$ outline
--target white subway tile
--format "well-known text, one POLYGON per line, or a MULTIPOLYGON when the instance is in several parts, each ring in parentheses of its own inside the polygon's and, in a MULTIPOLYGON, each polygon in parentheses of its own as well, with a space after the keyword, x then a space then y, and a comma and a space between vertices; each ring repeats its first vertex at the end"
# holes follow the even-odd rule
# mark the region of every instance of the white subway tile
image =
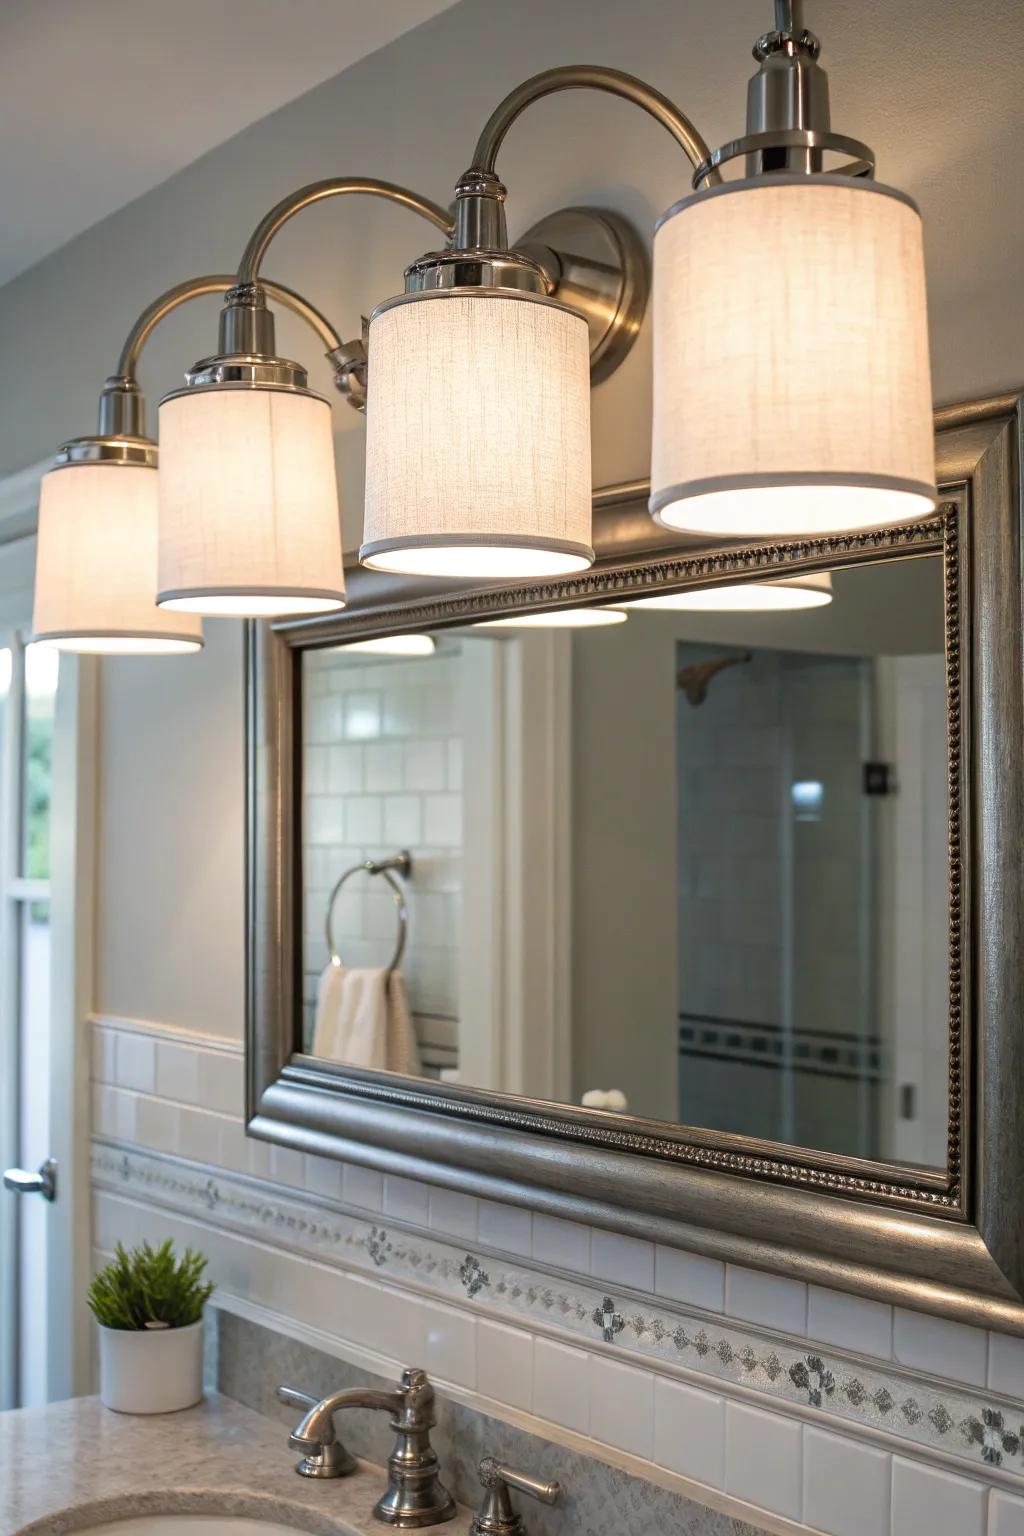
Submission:
POLYGON ((180 1155, 194 1161, 217 1166, 221 1149, 221 1123, 220 1118, 208 1112, 182 1105, 177 1107, 179 1134, 179 1144, 176 1149, 180 1155))
POLYGON ((477 1387, 480 1392, 497 1402, 529 1411, 533 1400, 533 1340, 530 1334, 519 1329, 480 1318, 477 1324, 477 1387))
POLYGON ((337 795, 360 794, 365 787, 364 770, 364 749, 361 745, 344 744, 330 747, 328 763, 328 786, 332 794, 337 795))
POLYGON ((328 793, 329 788, 329 749, 325 746, 306 745, 303 753, 302 772, 303 791, 305 795, 328 793))
POLYGON ((303 839, 310 844, 336 844, 342 840, 344 833, 344 802, 339 796, 313 795, 306 794, 303 807, 303 839))
POLYGON ((345 833, 347 842, 361 844, 380 842, 382 836, 382 801, 378 796, 354 795, 347 798, 345 802, 345 833))
POLYGON ((988 1349, 988 1385, 991 1390, 1007 1395, 1020 1402, 1024 1402, 1024 1339, 990 1331, 988 1349))
POLYGON ((902 1364, 953 1380, 980 1386, 986 1385, 988 1336, 984 1330, 946 1319, 896 1307, 894 1314, 894 1358, 902 1364))
POLYGON ((805 1425, 803 1453, 803 1520, 808 1526, 832 1536, 888 1536, 890 1524, 891 1457, 887 1452, 805 1425))
POLYGON ((242 1122, 223 1116, 215 1116, 219 1129, 219 1148, 218 1155, 222 1166, 232 1171, 269 1178, 270 1164, 270 1144, 247 1137, 242 1122), (252 1150, 257 1147, 262 1150, 262 1160, 252 1150))
POLYGON ((625 1235, 594 1228, 591 1235, 591 1274, 599 1281, 651 1292, 654 1288, 654 1244, 625 1235))
POLYGON ((384 801, 384 840, 401 848, 421 842, 422 830, 421 803, 417 795, 389 795, 384 801))
POLYGON ((655 1291, 660 1297, 685 1303, 716 1312, 724 1310, 725 1266, 721 1261, 657 1244, 655 1270, 655 1291))
POLYGON ((978 1483, 923 1463, 895 1457, 893 1461, 891 1536, 984 1536, 985 1489, 978 1483))
POLYGON ((198 1096, 200 1106, 221 1113, 241 1118, 243 1113, 243 1060, 240 1054, 211 1050, 202 1052, 199 1064, 199 1081, 198 1096))
POLYGON ((95 1024, 92 1031, 92 1078, 94 1082, 110 1084, 116 1083, 116 1051, 117 1037, 114 1031, 95 1024))
POLYGON ((987 1536, 1024 1536, 1024 1499, 999 1490, 993 1489, 990 1494, 989 1515, 987 1536))
POLYGON ((586 1274, 590 1265, 590 1246, 591 1232, 588 1226, 571 1222, 541 1213, 534 1213, 532 1224, 533 1257, 542 1263, 586 1274))
POLYGON ((273 1181, 299 1188, 304 1187, 305 1171, 303 1154, 296 1149, 272 1144, 270 1154, 270 1176, 273 1181))
POLYGON ((139 1092, 152 1094, 155 1087, 155 1040, 150 1037, 128 1033, 119 1033, 116 1050, 116 1073, 118 1086, 139 1092))
POLYGON ((376 742, 365 746, 365 789, 371 793, 390 793, 401 789, 403 776, 403 757, 401 745, 391 742, 376 742))
POLYGON ((408 742, 403 745, 404 767, 404 786, 406 790, 419 792, 443 790, 446 786, 445 745, 441 740, 422 739, 408 742))
POLYGON ((590 1412, 587 1352, 542 1338, 535 1338, 534 1344, 533 1412, 551 1422, 584 1434, 589 1432, 590 1412))
POLYGON ((416 1181, 389 1174, 384 1176, 383 1207, 385 1213, 401 1221, 406 1221, 422 1226, 427 1226, 429 1215, 429 1187, 416 1181))
POLYGON ((776 1414, 729 1401, 726 1410, 726 1491, 773 1512, 795 1519, 800 1519, 802 1490, 802 1440, 800 1424, 776 1414))
POLYGON ((335 1202, 342 1201, 343 1179, 343 1166, 340 1161, 306 1154, 305 1163, 305 1187, 311 1192, 335 1202))
POLYGON ((477 1202, 475 1198, 458 1192, 438 1187, 431 1187, 429 1193, 429 1225, 432 1230, 473 1242, 477 1235, 477 1202))
POLYGON ((596 1355, 591 1355, 589 1367, 590 1436, 604 1443, 649 1460, 653 1454, 654 1420, 654 1377, 652 1373, 596 1355))
POLYGON ((137 1139, 137 1099, 135 1094, 104 1084, 96 1084, 93 1088, 93 1132, 118 1141, 133 1142, 137 1139))
POLYGON ((346 739, 350 741, 368 740, 378 737, 381 733, 382 720, 381 705, 381 696, 377 691, 367 691, 346 693, 344 708, 344 727, 346 739))
POLYGON ((663 1467, 716 1488, 723 1487, 725 1460, 725 1404, 722 1398, 683 1383, 659 1377, 655 1386, 654 1461, 663 1467))
POLYGON ((515 1255, 524 1256, 531 1254, 531 1211, 481 1198, 478 1203, 478 1239, 480 1243, 515 1255))
POLYGON ((425 1330, 424 1351, 424 1365, 431 1374, 469 1388, 476 1387, 476 1320, 459 1310, 431 1302, 423 1302, 425 1330))
POLYGON ((462 831, 462 801, 458 794, 430 794, 423 797, 424 818, 423 839, 428 846, 455 847, 461 845, 462 831))
POLYGON ((805 1335, 807 1308, 807 1286, 802 1282, 729 1264, 726 1269, 725 1311, 729 1316, 801 1336, 805 1335))
POLYGON ((345 1203, 358 1208, 375 1212, 381 1211, 383 1206, 383 1175, 379 1171, 354 1164, 344 1164, 343 1189, 345 1203))
POLYGON ((825 1288, 810 1285, 808 1295, 807 1335, 810 1339, 876 1357, 890 1359, 892 1355, 893 1309, 889 1305, 825 1288))
POLYGON ((165 1041, 158 1041, 156 1051, 156 1092, 160 1097, 175 1100, 187 1105, 195 1105, 198 1101, 199 1070, 200 1056, 194 1047, 165 1041))
MULTIPOLYGON (((241 1131, 246 1150, 248 1166, 247 1170, 253 1177, 269 1179, 270 1175, 270 1155, 271 1147, 270 1143, 255 1137, 245 1136, 244 1127, 237 1127, 241 1131)), ((228 1135, 227 1127, 223 1134, 228 1135)), ((231 1126, 231 1131, 236 1128, 231 1126)))
POLYGON ((140 1094, 136 1104, 136 1129, 138 1142, 151 1149, 177 1153, 181 1152, 180 1110, 178 1105, 140 1094))
POLYGON ((384 695, 382 722, 383 734, 390 737, 404 737, 415 736, 420 730, 420 690, 412 685, 388 687, 384 695))

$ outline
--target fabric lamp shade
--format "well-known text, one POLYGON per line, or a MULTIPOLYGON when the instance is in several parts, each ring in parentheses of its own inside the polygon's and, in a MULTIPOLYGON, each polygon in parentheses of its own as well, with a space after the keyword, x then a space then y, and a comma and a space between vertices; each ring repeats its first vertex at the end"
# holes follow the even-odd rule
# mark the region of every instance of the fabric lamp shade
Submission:
POLYGON ((413 292, 379 307, 370 320, 365 519, 361 563, 393 572, 462 577, 529 578, 580 571, 591 565, 590 387, 588 326, 580 314, 536 294, 493 289, 413 292))
POLYGON ((714 612, 783 612, 825 606, 833 601, 832 575, 826 571, 770 579, 723 583, 704 587, 691 588, 628 601, 624 606, 677 611, 714 612))
POLYGON ((190 387, 166 397, 159 410, 161 448, 158 589, 160 608, 208 614, 262 617, 333 610, 344 605, 341 537, 330 408, 326 401, 306 390, 225 385, 190 387))
POLYGON ((915 205, 902 194, 850 176, 768 174, 714 188, 684 199, 662 218, 654 242, 654 392, 651 512, 666 527, 724 536, 805 536, 890 525, 925 515, 935 506, 933 433, 921 221, 915 205))
POLYGON ((158 471, 155 467, 109 463, 76 463, 52 470, 43 477, 39 507, 33 627, 35 639, 71 651, 120 654, 173 654, 198 650, 202 645, 201 622, 196 616, 163 611, 157 607, 158 471))

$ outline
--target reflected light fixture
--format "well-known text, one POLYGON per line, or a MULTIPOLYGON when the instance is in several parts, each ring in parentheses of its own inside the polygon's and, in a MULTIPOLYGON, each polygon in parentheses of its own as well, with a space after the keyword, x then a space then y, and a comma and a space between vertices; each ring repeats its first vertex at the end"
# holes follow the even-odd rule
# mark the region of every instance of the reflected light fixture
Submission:
POLYGON ((425 634, 398 634, 378 637, 344 644, 344 654, 362 653, 388 657, 423 657, 433 655, 436 650, 436 642, 432 636, 425 634))
POLYGON ((769 580, 728 583, 659 594, 651 597, 632 599, 624 603, 625 607, 641 610, 683 611, 709 613, 724 612, 778 612, 803 610, 825 606, 832 602, 833 594, 831 574, 826 571, 791 576, 769 580))
POLYGON ((626 622, 627 614, 619 607, 593 606, 544 611, 530 611, 503 618, 484 621, 472 626, 477 629, 500 629, 511 628, 544 630, 559 629, 582 629, 614 626, 626 622))

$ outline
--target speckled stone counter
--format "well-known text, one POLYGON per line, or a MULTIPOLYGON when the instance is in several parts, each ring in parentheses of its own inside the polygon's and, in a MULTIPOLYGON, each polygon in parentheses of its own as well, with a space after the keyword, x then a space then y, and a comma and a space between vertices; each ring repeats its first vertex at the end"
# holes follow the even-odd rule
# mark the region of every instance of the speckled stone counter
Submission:
MULTIPOLYGON (((311 1536, 377 1536, 386 1528, 372 1519, 372 1508, 385 1486, 385 1471, 366 1462, 349 1478, 326 1481, 305 1480, 293 1472, 295 1458, 280 1427, 234 1401, 214 1394, 197 1407, 174 1414, 137 1418, 105 1410, 97 1398, 80 1398, 43 1407, 0 1413, 0 1536, 61 1536, 107 1520, 159 1513, 204 1513, 262 1518, 293 1526, 311 1536)), ((440 1529, 454 1536, 466 1536, 471 1514, 463 1511, 440 1529)))

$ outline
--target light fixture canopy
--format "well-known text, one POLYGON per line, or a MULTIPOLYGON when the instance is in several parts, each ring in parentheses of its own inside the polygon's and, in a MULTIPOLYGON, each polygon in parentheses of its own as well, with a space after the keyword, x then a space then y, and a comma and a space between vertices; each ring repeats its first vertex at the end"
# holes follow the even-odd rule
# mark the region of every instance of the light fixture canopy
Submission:
POLYGON ((162 399, 159 415, 162 452, 157 602, 162 609, 213 615, 264 617, 332 611, 345 605, 341 537, 330 408, 326 400, 309 390, 304 369, 275 355, 273 319, 259 284, 230 289, 221 316, 220 353, 197 364, 187 375, 187 385, 162 399))
POLYGON ((43 478, 39 506, 33 622, 34 639, 67 651, 100 654, 174 655, 197 651, 203 645, 200 621, 194 616, 162 612, 156 605, 158 482, 157 445, 144 434, 143 400, 135 382, 121 377, 110 378, 101 394, 99 431, 93 436, 70 440, 59 449, 54 466, 43 478))
POLYGON ((703 613, 749 612, 783 612, 823 607, 833 602, 832 574, 826 571, 739 582, 729 582, 685 589, 624 601, 624 607, 650 611, 683 611, 703 613))

